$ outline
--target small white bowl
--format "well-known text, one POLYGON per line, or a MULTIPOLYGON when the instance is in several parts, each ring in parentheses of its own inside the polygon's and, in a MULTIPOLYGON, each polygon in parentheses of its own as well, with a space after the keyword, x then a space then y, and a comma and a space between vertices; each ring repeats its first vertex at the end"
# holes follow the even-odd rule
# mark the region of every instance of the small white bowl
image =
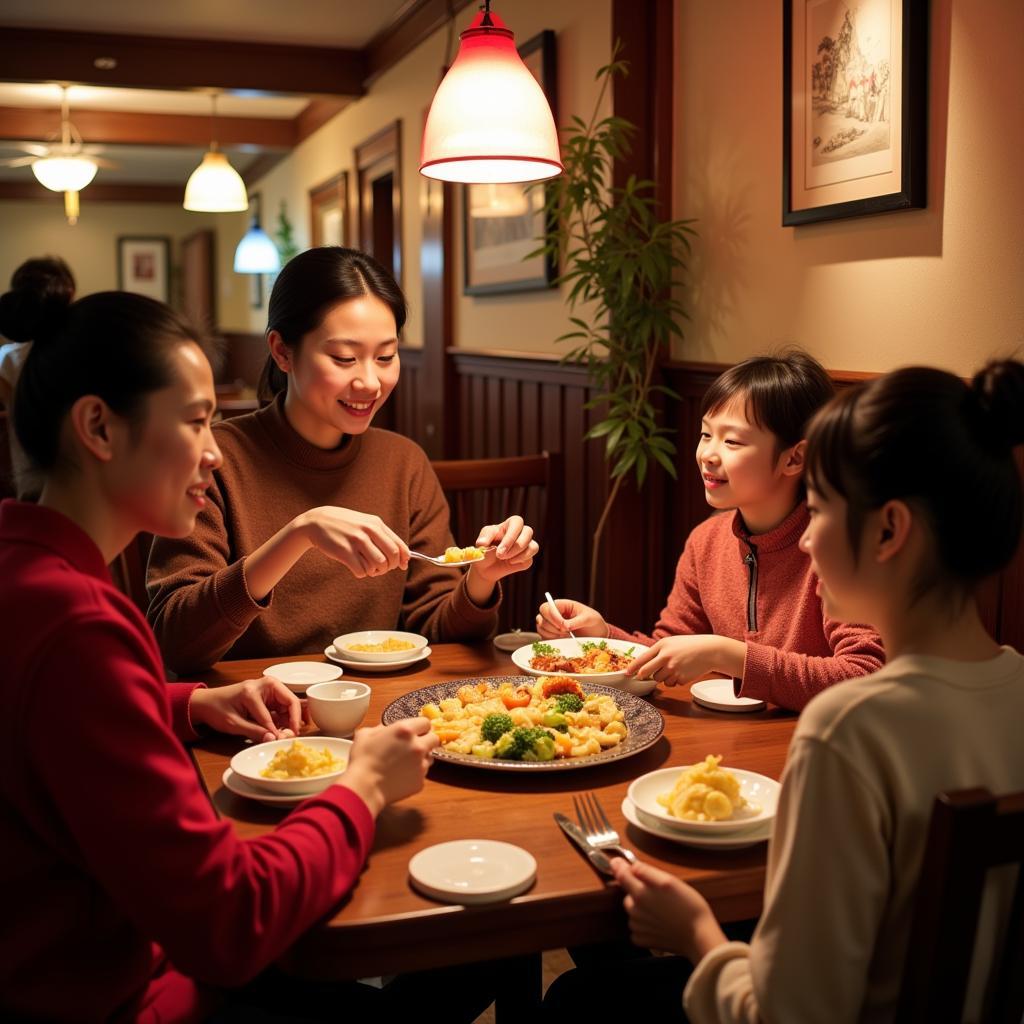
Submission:
POLYGON ((280 681, 295 693, 303 694, 310 685, 338 679, 344 671, 336 666, 318 662, 301 661, 275 664, 265 669, 264 674, 280 681))
POLYGON ((342 635, 334 638, 333 645, 339 654, 348 660, 383 663, 406 661, 422 652, 428 642, 427 638, 416 633, 388 630, 366 630, 342 635), (412 647, 393 651, 362 651, 352 650, 352 645, 379 644, 389 639, 404 641, 413 645, 412 647))
POLYGON ((306 693, 309 712, 313 721, 325 735, 338 736, 350 736, 365 717, 369 705, 371 690, 369 686, 362 682, 338 680, 330 682, 319 683, 309 687, 306 693))
POLYGON ((627 796, 637 810, 640 819, 678 832, 691 832, 707 834, 719 834, 741 831, 770 822, 776 815, 780 785, 777 781, 756 773, 722 765, 736 777, 740 784, 740 793, 749 805, 735 812, 730 819, 704 822, 678 818, 670 814, 657 800, 658 795, 669 793, 684 770, 690 766, 680 766, 662 769, 642 775, 630 785, 627 796))
POLYGON ((268 765, 278 750, 289 747, 295 740, 291 739, 276 740, 247 747, 235 754, 230 763, 231 769, 248 783, 263 790, 280 795, 309 795, 322 791, 338 779, 347 767, 352 744, 350 740, 324 736, 299 737, 302 742, 317 749, 328 748, 333 755, 343 761, 342 767, 336 771, 306 778, 284 779, 265 778, 261 773, 268 765))
MULTIPOLYGON (((587 682, 614 687, 637 696, 646 696, 658 686, 657 680, 649 679, 640 680, 627 676, 621 671, 598 673, 578 673, 542 670, 531 666, 534 653, 532 644, 527 644, 514 651, 511 656, 514 664, 523 671, 535 676, 558 675, 574 679, 584 686, 587 682)), ((647 647, 634 641, 579 636, 578 641, 570 638, 543 641, 562 655, 570 658, 580 656, 580 643, 605 643, 609 649, 622 653, 632 650, 635 656, 639 656, 647 647)))

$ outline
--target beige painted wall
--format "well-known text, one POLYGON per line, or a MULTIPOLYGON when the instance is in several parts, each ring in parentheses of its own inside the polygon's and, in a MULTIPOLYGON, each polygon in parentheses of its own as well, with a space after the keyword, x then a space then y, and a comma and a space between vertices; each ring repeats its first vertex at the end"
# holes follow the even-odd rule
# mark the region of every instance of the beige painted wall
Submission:
POLYGON ((676 353, 680 358, 732 362, 784 342, 799 342, 831 368, 877 372, 914 362, 927 362, 967 375, 991 354, 1008 353, 1024 341, 1024 200, 1018 155, 1024 120, 1024 98, 1019 69, 1019 45, 1024 36, 1024 6, 1016 0, 932 0, 927 209, 793 228, 781 228, 782 4, 765 0, 677 0, 675 215, 699 217, 690 306, 694 319, 676 353))
POLYGON ((63 214, 63 198, 55 193, 54 201, 0 201, 0 290, 7 290, 12 273, 26 258, 54 254, 66 260, 75 276, 79 295, 118 288, 116 239, 120 236, 165 236, 170 237, 172 266, 178 262, 177 244, 180 239, 197 230, 212 226, 214 215, 189 213, 175 204, 133 204, 110 202, 90 202, 87 189, 81 196, 81 217, 75 226, 68 225, 63 214))
MULTIPOLYGON (((343 170, 350 171, 350 207, 355 211, 355 176, 352 169, 354 147, 396 118, 402 121, 403 284, 411 309, 404 340, 411 345, 422 345, 422 287, 418 257, 422 236, 422 179, 418 173, 419 151, 423 117, 434 92, 445 57, 445 30, 439 31, 373 84, 370 93, 336 116, 252 188, 262 194, 264 228, 273 235, 280 200, 285 199, 300 248, 309 243, 309 190, 343 170)), ((557 32, 558 62, 558 101, 563 123, 574 112, 589 113, 596 96, 593 73, 606 61, 610 47, 610 0, 564 0, 557 4, 536 0, 503 0, 499 12, 520 43, 547 28, 557 32)), ((519 296, 474 298, 462 295, 461 208, 456 209, 457 248, 455 270, 458 291, 454 314, 456 343, 466 347, 509 348, 552 352, 554 338, 568 329, 563 298, 557 291, 525 293, 519 296)), ((243 215, 224 215, 219 219, 220 283, 219 306, 223 328, 263 332, 266 312, 248 309, 248 284, 230 270, 231 238, 236 242, 246 227, 243 215)), ((474 4, 458 17, 458 30, 464 28, 476 13, 474 4)))

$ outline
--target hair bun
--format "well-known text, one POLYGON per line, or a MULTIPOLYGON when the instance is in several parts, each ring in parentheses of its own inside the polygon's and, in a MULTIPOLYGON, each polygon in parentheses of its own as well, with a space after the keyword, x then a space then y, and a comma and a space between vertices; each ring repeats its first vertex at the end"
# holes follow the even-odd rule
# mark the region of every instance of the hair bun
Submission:
POLYGON ((1008 448, 1024 443, 1024 363, 1014 360, 992 361, 974 376, 972 383, 971 392, 982 415, 985 419, 989 434, 1008 448))
POLYGON ((44 343, 56 334, 65 320, 71 299, 62 295, 42 295, 36 292, 15 289, 0 295, 0 333, 7 339, 14 342, 40 341, 44 343))

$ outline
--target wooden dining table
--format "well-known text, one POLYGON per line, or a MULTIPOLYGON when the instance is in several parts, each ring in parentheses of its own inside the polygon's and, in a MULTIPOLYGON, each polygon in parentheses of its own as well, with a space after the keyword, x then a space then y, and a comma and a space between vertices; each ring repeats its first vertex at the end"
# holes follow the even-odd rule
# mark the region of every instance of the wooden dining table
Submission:
MULTIPOLYGON (((339 980, 499 958, 628 937, 620 889, 598 874, 553 821, 553 812, 573 813, 573 794, 594 792, 625 843, 642 859, 669 871, 698 888, 724 923, 757 917, 761 909, 767 842, 737 850, 691 848, 649 834, 627 823, 620 808, 632 780, 658 768, 695 763, 709 754, 723 755, 723 763, 779 779, 797 716, 772 707, 758 713, 735 714, 710 711, 691 701, 688 687, 660 687, 648 699, 664 716, 665 730, 654 745, 632 756, 576 770, 547 772, 507 772, 434 762, 421 792, 381 812, 369 861, 352 892, 333 914, 296 944, 281 965, 299 977, 339 980), (512 843, 530 852, 537 861, 537 881, 522 896, 482 906, 459 906, 421 896, 409 883, 409 858, 427 846, 456 839, 489 839, 512 843)), ((344 674, 367 683, 373 690, 365 725, 378 724, 386 705, 408 692, 445 680, 519 674, 510 657, 489 645, 437 644, 428 659, 403 671, 344 674)), ((216 810, 244 837, 258 836, 275 828, 288 812, 235 795, 223 785, 222 776, 242 740, 218 735, 191 747, 198 771, 216 810)), ((283 660, 326 660, 320 655, 221 662, 201 677, 212 686, 260 676, 266 667, 283 660)))

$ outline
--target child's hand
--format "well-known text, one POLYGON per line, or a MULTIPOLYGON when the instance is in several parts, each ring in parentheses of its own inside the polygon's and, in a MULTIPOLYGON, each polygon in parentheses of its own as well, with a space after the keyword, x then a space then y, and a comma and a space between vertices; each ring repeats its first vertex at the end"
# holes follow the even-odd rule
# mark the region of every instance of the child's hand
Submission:
POLYGON ((608 637, 610 632, 608 625, 599 612, 588 606, 569 599, 556 599, 555 603, 562 621, 556 621, 557 617, 547 602, 541 605, 536 619, 537 630, 545 640, 568 637, 570 630, 581 636, 596 637, 608 637))
POLYGON ((301 702, 281 681, 265 676, 259 679, 211 689, 196 689, 190 698, 189 713, 193 724, 204 724, 220 732, 244 736, 258 743, 295 736, 300 730, 302 722, 301 702))
POLYGON ((683 635, 663 638, 638 656, 626 670, 626 674, 639 679, 655 679, 669 686, 682 685, 716 671, 737 677, 742 677, 746 644, 728 638, 711 635, 683 635))
POLYGON ((611 863, 615 877, 626 893, 624 907, 628 915, 632 940, 637 946, 681 954, 696 964, 712 949, 727 941, 706 900, 695 889, 668 873, 642 862, 631 865, 622 858, 612 857, 611 863))

